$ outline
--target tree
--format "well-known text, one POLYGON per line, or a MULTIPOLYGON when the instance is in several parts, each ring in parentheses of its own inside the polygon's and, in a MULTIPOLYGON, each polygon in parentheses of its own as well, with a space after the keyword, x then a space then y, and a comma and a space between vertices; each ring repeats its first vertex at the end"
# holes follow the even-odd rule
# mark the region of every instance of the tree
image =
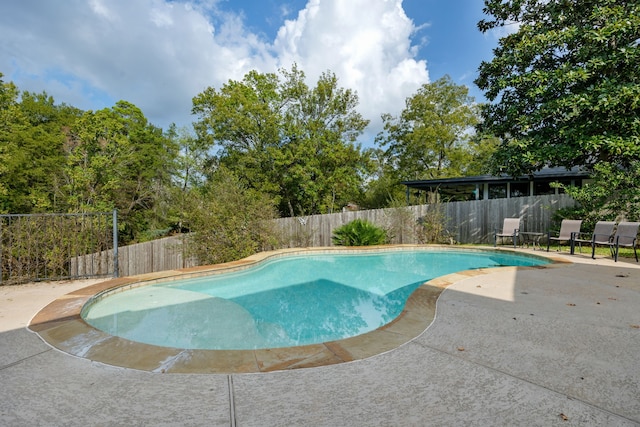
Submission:
POLYGON ((189 198, 194 190, 202 189, 207 182, 208 177, 212 176, 211 170, 212 166, 208 157, 208 147, 205 141, 196 137, 189 129, 185 127, 178 129, 172 125, 166 135, 174 142, 177 149, 177 155, 174 163, 175 167, 172 172, 172 183, 168 202, 167 217, 176 230, 182 231, 184 227, 184 220, 189 198))
POLYGON ((406 189, 401 185, 397 175, 398 175, 391 162, 385 155, 385 151, 380 148, 373 148, 365 150, 364 154, 369 156, 370 163, 368 180, 366 184, 364 193, 362 197, 359 201, 360 205, 366 208, 371 209, 390 207, 395 207, 398 205, 406 205, 406 189))
POLYGON ((564 187, 565 191, 578 203, 575 207, 561 210, 556 213, 559 218, 581 218, 589 226, 593 227, 597 221, 604 220, 614 221, 623 219, 629 221, 640 221, 640 161, 633 161, 628 168, 622 169, 607 163, 602 163, 594 165, 592 180, 581 187, 564 187))
POLYGON ((625 170, 640 158, 640 37, 640 3, 636 1, 608 0, 511 0, 485 0, 484 12, 492 17, 477 24, 482 32, 510 25, 517 26, 515 32, 501 39, 492 60, 481 64, 476 82, 492 103, 482 110, 483 122, 478 126, 479 131, 500 138, 503 143, 493 158, 492 171, 505 171, 515 176, 532 172, 547 166, 582 166, 590 168, 602 162, 625 170))
POLYGON ((12 130, 15 125, 16 117, 20 114, 17 106, 18 90, 14 84, 10 82, 5 84, 2 80, 2 73, 0 73, 0 213, 8 213, 13 209, 12 202, 15 199, 10 195, 11 191, 11 181, 9 178, 10 172, 16 168, 9 163, 14 159, 16 148, 16 143, 12 138, 12 130))
POLYGON ((148 123, 142 112, 135 106, 125 101, 118 101, 114 107, 96 111, 86 111, 69 131, 66 145, 67 157, 63 189, 69 212, 103 212, 118 208, 122 227, 120 231, 123 241, 128 242, 142 239, 142 231, 164 226, 164 219, 151 214, 162 192, 169 184, 173 167, 172 162, 176 155, 176 148, 170 139, 165 137, 160 129, 148 123))
POLYGON ((55 105, 53 98, 44 93, 36 94, 28 92, 20 93, 13 83, 4 83, 0 79, 0 212, 17 213, 27 213, 51 211, 56 208, 55 192, 52 191, 61 172, 64 161, 63 145, 64 141, 63 128, 69 125, 75 118, 77 110, 64 106, 55 105))
POLYGON ((377 140, 381 147, 386 147, 385 155, 387 162, 396 172, 396 181, 415 179, 430 179, 466 175, 472 162, 473 152, 469 143, 473 128, 478 122, 478 113, 473 98, 468 95, 468 87, 454 84, 448 75, 436 81, 422 86, 416 94, 406 100, 406 105, 399 117, 394 117, 389 114, 383 114, 384 130, 378 135, 377 140))
POLYGON ((331 73, 323 73, 314 88, 307 87, 304 73, 295 66, 289 71, 280 69, 280 74, 249 72, 241 82, 231 80, 219 90, 208 88, 193 99, 193 111, 198 117, 195 127, 199 137, 218 147, 217 155, 219 164, 231 170, 247 187, 263 193, 274 199, 281 214, 291 216, 330 212, 336 207, 344 205, 360 192, 363 179, 362 168, 366 164, 355 141, 368 123, 355 110, 359 100, 355 92, 338 87, 337 78, 331 73))

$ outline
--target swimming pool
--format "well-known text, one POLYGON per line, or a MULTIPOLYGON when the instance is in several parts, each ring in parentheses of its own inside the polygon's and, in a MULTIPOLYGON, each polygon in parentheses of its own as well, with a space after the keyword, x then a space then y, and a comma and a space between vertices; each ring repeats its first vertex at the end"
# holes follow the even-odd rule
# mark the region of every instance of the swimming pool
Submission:
POLYGON ((423 283, 436 277, 463 270, 504 266, 530 266, 548 263, 544 259, 506 252, 459 250, 414 250, 410 251, 381 251, 362 253, 309 254, 302 256, 287 256, 269 260, 242 271, 147 285, 121 292, 107 293, 89 301, 82 310, 83 319, 96 329, 133 341, 165 347, 192 349, 237 350, 290 347, 338 340, 366 333, 389 323, 401 313, 408 297, 423 283))

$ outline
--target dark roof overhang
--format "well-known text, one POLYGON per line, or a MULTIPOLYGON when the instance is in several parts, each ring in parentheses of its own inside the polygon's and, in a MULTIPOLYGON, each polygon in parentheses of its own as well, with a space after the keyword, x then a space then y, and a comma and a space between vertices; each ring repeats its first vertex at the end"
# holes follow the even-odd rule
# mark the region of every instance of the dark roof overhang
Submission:
POLYGON ((517 177, 512 177, 508 175, 495 176, 491 175, 484 175, 465 177, 436 179, 430 180, 423 180, 403 181, 402 184, 410 188, 423 189, 427 189, 446 186, 453 186, 469 184, 494 183, 498 184, 502 183, 524 181, 553 181, 571 179, 585 179, 590 177, 589 173, 577 167, 569 170, 561 167, 555 168, 546 168, 536 172, 531 175, 525 175, 517 177))

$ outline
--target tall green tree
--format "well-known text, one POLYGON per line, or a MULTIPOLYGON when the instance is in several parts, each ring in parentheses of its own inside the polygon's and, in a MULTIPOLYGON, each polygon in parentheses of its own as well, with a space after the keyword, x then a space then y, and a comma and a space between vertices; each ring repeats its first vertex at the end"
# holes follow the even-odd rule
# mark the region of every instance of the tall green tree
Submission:
POLYGON ((175 167, 172 172, 172 184, 169 189, 169 200, 167 200, 167 217, 173 228, 182 231, 185 226, 184 222, 189 204, 188 200, 196 190, 202 189, 212 175, 212 171, 217 166, 211 163, 208 153, 209 148, 206 141, 196 137, 191 130, 186 127, 178 128, 171 126, 167 134, 177 148, 177 155, 174 162, 175 167))
POLYGON ((385 151, 387 162, 396 172, 397 181, 415 179, 429 179, 467 175, 471 170, 474 151, 470 144, 473 128, 479 121, 478 109, 473 98, 468 95, 468 87, 454 83, 448 75, 424 85, 412 96, 406 100, 406 106, 397 118, 388 114, 383 114, 384 130, 377 136, 377 142, 385 151))
POLYGON ((16 117, 18 114, 17 104, 18 90, 12 82, 6 83, 2 80, 2 73, 0 73, 0 213, 9 213, 12 208, 10 205, 12 199, 9 195, 11 191, 9 172, 14 168, 9 164, 13 157, 13 153, 16 149, 15 144, 11 137, 12 130, 15 125, 16 117))
POLYGON ((315 87, 307 86, 304 73, 295 66, 290 71, 281 69, 279 74, 271 73, 263 74, 253 71, 247 74, 242 81, 230 81, 219 90, 210 87, 193 99, 193 112, 198 118, 195 127, 200 138, 207 140, 217 149, 218 162, 233 172, 247 187, 264 193, 275 200, 281 214, 290 216, 330 212, 344 205, 361 192, 364 175, 361 171, 366 164, 356 140, 368 123, 355 109, 358 103, 357 93, 340 87, 334 74, 328 72, 321 75, 315 87))
POLYGON ((616 0, 485 0, 484 12, 490 17, 477 24, 482 33, 507 26, 518 30, 500 39, 492 60, 481 64, 476 82, 492 103, 484 107, 479 131, 500 138, 503 144, 492 159, 493 172, 504 171, 514 175, 526 174, 546 166, 585 166, 590 168, 601 162, 624 169, 640 159, 640 29, 640 2, 616 0))
POLYGON ((51 211, 57 208, 56 195, 54 189, 64 163, 64 154, 63 150, 64 138, 63 129, 75 120, 76 110, 66 106, 56 106, 53 98, 45 93, 36 94, 28 92, 19 92, 16 86, 11 83, 3 83, 0 79, 0 212, 11 213, 30 213, 51 211))
POLYGON ((177 149, 171 140, 163 135, 161 129, 149 124, 141 110, 127 101, 118 101, 113 108, 85 112, 70 130, 66 146, 65 182, 63 187, 68 205, 68 210, 74 212, 100 212, 118 209, 122 226, 121 233, 123 240, 128 242, 143 239, 142 231, 164 226, 163 219, 153 215, 155 205, 161 196, 163 189, 169 185, 177 149))
POLYGON ((406 187, 400 184, 401 180, 398 177, 397 171, 393 167, 390 160, 385 156, 385 150, 376 147, 366 150, 365 154, 369 156, 370 165, 368 178, 363 196, 358 202, 363 208, 374 209, 389 207, 401 206, 406 204, 406 187))

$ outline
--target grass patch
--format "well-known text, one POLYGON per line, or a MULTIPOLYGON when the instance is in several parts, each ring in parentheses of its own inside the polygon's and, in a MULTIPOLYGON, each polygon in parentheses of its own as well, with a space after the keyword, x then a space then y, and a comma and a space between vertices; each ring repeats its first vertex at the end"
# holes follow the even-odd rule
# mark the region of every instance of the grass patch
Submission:
MULTIPOLYGON (((619 250, 618 258, 627 258, 635 261, 634 248, 622 247, 619 250)), ((597 246, 595 253, 595 257, 612 257, 612 255, 609 247, 601 246, 597 246)), ((589 255, 591 254, 591 247, 588 245, 582 245, 582 253, 576 244, 575 253, 589 255)), ((567 254, 571 251, 567 244, 561 246, 561 253, 565 253, 567 254)), ((557 245, 550 245, 550 252, 556 252, 558 247, 557 245)), ((540 248, 546 251, 546 243, 541 243, 540 248)), ((513 248, 513 245, 500 245, 497 247, 509 247, 513 248)), ((479 244, 476 246, 488 246, 485 244, 479 244)), ((639 257, 640 255, 640 249, 638 249, 639 257)))
MULTIPOLYGON (((635 260, 634 250, 632 248, 628 248, 619 248, 618 258, 629 258, 635 260)), ((611 253, 610 248, 606 247, 602 247, 598 246, 600 247, 596 247, 595 253, 596 257, 612 257, 611 253)), ((581 253, 579 247, 576 246, 575 251, 576 253, 589 254, 591 253, 591 246, 583 246, 581 253)), ((562 246, 562 250, 568 252, 569 250, 568 246, 562 246)))

